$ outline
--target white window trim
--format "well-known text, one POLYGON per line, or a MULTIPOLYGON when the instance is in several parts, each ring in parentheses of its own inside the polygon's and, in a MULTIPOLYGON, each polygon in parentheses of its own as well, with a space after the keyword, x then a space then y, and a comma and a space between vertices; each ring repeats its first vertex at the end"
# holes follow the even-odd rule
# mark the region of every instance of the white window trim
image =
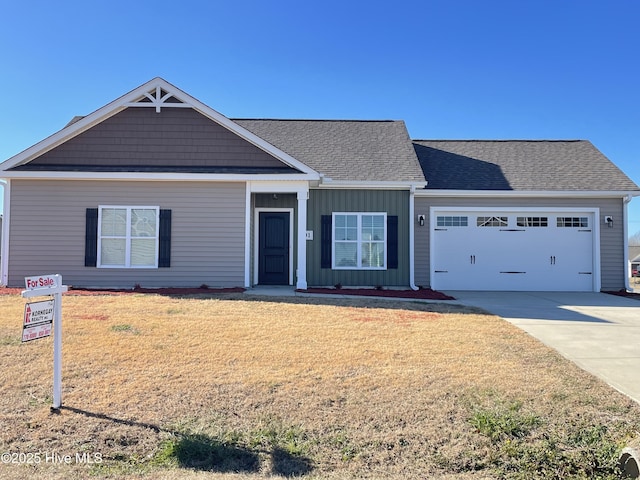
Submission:
POLYGON ((136 206, 114 205, 98 205, 98 234, 97 257, 97 268, 114 269, 157 269, 159 257, 159 233, 160 223, 159 213, 160 209, 159 206, 136 206), (131 260, 131 212, 134 209, 139 209, 156 210, 156 216, 155 255, 155 261, 154 265, 147 265, 139 266, 130 264, 131 260), (102 265, 101 251, 102 235, 102 213, 104 209, 126 209, 126 231, 125 238, 126 242, 125 251, 125 265, 102 265))
POLYGON ((332 250, 332 269, 337 270, 378 270, 382 271, 387 270, 388 261, 387 222, 387 212, 332 212, 332 230, 331 234, 332 250), (383 239, 384 251, 384 265, 381 267, 362 267, 362 215, 368 215, 383 216, 384 240, 383 239), (352 242, 357 244, 357 266, 336 266, 336 247, 335 233, 336 225, 336 216, 343 215, 357 216, 357 240, 352 242))

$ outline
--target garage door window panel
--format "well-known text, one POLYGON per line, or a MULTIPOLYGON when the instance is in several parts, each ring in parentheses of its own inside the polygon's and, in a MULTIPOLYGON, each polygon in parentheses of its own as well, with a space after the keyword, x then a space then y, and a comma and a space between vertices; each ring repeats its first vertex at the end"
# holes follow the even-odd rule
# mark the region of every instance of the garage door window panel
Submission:
POLYGON ((477 216, 477 227, 508 227, 508 217, 504 216, 496 217, 498 216, 477 216))
POLYGON ((588 217, 557 217, 557 227, 562 228, 588 228, 589 224, 588 217))
POLYGON ((518 227, 548 227, 548 217, 517 217, 516 222, 518 227))
POLYGON ((437 227, 468 227, 468 216, 438 216, 436 220, 437 227))

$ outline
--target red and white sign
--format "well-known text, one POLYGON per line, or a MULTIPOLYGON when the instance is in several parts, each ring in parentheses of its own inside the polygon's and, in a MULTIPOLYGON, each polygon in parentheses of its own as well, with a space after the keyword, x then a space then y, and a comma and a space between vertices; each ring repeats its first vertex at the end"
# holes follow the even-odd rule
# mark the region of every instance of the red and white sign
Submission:
POLYGON ((59 286, 58 283, 59 275, 43 275, 39 276, 25 277, 25 284, 26 290, 46 289, 51 288, 55 288, 59 286))
POLYGON ((22 342, 25 342, 49 336, 51 335, 55 304, 54 300, 27 303, 25 306, 24 320, 23 327, 22 342))

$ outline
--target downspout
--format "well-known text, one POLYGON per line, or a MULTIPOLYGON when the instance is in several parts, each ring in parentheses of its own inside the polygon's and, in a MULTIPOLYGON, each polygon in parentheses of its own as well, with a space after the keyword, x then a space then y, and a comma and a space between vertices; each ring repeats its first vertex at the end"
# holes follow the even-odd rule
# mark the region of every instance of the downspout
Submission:
POLYGON ((632 195, 629 194, 625 197, 623 197, 623 240, 624 246, 623 250, 624 260, 624 272, 625 270, 624 280, 625 290, 630 293, 634 291, 631 289, 629 281, 629 259, 628 252, 629 254, 628 239, 628 205, 632 199, 632 195))
POLYGON ((412 185, 410 189, 409 206, 409 277, 410 275, 409 282, 410 288, 415 291, 420 290, 415 284, 415 241, 414 237, 415 233, 415 220, 414 216, 415 204, 415 185, 412 185))
POLYGON ((0 179, 0 183, 3 187, 4 203, 4 207, 2 222, 2 238, 0 244, 0 285, 6 286, 8 282, 8 267, 9 245, 10 206, 10 181, 0 179))

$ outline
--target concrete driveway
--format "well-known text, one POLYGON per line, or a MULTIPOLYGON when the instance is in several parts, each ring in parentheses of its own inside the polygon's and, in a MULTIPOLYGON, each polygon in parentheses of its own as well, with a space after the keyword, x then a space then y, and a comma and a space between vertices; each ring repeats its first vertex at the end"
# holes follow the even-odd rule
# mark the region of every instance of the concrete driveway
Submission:
POLYGON ((479 307, 503 318, 527 332, 582 368, 600 378, 640 404, 640 301, 601 293, 541 292, 489 292, 447 291, 446 293, 456 298, 461 304, 479 307))

